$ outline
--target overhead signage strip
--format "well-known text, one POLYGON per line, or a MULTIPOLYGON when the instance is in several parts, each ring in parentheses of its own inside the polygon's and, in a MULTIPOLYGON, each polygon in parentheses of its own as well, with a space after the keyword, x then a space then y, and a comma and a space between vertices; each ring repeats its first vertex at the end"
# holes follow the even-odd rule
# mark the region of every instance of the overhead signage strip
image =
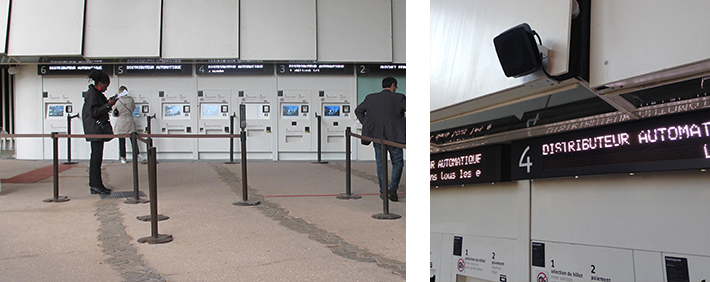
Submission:
POLYGON ((272 64, 254 63, 218 63, 214 64, 196 64, 196 75, 238 75, 243 74, 247 75, 252 74, 273 74, 274 67, 272 64))
POLYGON ((356 65, 356 71, 358 75, 374 74, 387 75, 406 75, 406 64, 396 64, 390 63, 392 64, 360 64, 356 65))
POLYGON ((508 158, 509 147, 506 145, 495 145, 497 146, 484 147, 445 153, 430 155, 430 186, 438 186, 463 184, 486 183, 504 181, 509 181, 509 167, 508 158))
POLYGON ((42 64, 37 66, 38 75, 84 75, 88 76, 88 75, 92 70, 97 69, 102 71, 110 75, 113 74, 113 69, 111 65, 93 64, 68 64, 64 65, 46 64, 42 64))
POLYGON ((119 75, 192 75, 192 64, 181 64, 177 63, 175 64, 124 64, 116 65, 116 74, 119 75))
POLYGON ((308 62, 306 63, 284 63, 276 65, 277 73, 281 75, 294 74, 303 74, 305 75, 310 74, 314 75, 321 74, 353 74, 353 64, 323 63, 308 62))
POLYGON ((511 176, 512 180, 552 177, 618 173, 706 168, 710 167, 710 111, 694 112, 625 123, 611 126, 555 135, 515 142, 511 146, 511 176))

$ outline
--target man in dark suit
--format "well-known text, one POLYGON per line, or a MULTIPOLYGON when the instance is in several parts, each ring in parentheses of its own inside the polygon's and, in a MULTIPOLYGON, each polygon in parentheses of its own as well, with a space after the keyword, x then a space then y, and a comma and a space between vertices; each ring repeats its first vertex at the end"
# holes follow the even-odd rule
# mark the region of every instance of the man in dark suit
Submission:
MULTIPOLYGON (((396 93, 397 87, 397 80, 392 77, 387 77, 382 80, 382 92, 376 93, 368 94, 363 102, 355 109, 355 113, 358 119, 363 125, 362 135, 365 136, 405 144, 406 142, 406 122, 405 118, 406 106, 406 96, 400 93, 396 93)), ((391 158, 392 166, 392 175, 388 191, 390 200, 394 201, 398 201, 397 191, 401 177, 404 164, 403 157, 403 149, 391 146, 386 146, 391 158)), ((377 170, 381 197, 384 198, 383 179, 382 177, 383 161, 386 166, 387 160, 381 160, 381 145, 378 143, 374 143, 375 153, 377 164, 377 170)))

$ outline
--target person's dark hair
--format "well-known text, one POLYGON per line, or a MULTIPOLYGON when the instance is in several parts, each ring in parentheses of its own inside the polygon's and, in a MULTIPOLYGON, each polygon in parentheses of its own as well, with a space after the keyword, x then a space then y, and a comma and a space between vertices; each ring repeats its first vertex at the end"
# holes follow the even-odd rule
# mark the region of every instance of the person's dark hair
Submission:
POLYGON ((110 84, 110 79, 108 75, 102 71, 97 69, 93 69, 89 74, 88 78, 96 83, 102 82, 100 83, 110 84))
POLYGON ((382 88, 388 88, 392 86, 393 83, 396 87, 397 85, 397 81, 395 78, 391 77, 387 77, 382 80, 382 88))

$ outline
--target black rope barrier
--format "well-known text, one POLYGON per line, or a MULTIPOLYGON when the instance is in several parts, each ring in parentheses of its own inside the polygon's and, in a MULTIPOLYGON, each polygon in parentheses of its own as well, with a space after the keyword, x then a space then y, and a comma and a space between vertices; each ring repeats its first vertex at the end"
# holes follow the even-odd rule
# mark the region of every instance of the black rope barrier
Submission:
MULTIPOLYGON (((387 152, 387 145, 392 146, 404 149, 406 149, 406 145, 381 139, 377 139, 365 136, 352 133, 348 129, 345 134, 347 135, 365 140, 378 143, 380 144, 381 152, 381 158, 383 165, 382 173, 383 179, 384 188, 380 187, 383 189, 383 213, 374 214, 372 217, 378 219, 397 219, 401 218, 401 215, 389 213, 388 171, 387 152)), ((350 169, 348 166, 346 169, 346 178, 349 183, 350 177, 350 169)), ((346 189, 351 185, 346 183, 346 189)), ((351 137, 346 137, 347 141, 351 137)), ((349 151, 349 147, 345 150, 349 151)))
POLYGON ((316 164, 326 164, 329 162, 325 162, 321 160, 322 151, 321 147, 322 141, 322 133, 321 129, 322 125, 321 122, 322 116, 317 113, 315 113, 315 115, 317 119, 317 161, 311 163, 316 164))
POLYGON ((352 194, 351 191, 351 141, 350 136, 351 132, 351 128, 347 127, 345 132, 346 146, 346 185, 346 193, 345 193, 335 197, 341 199, 358 199, 362 198, 361 196, 352 194))
POLYGON ((69 201, 69 198, 65 196, 59 196, 59 178, 58 173, 59 175, 58 169, 59 165, 58 156, 58 146, 59 138, 57 132, 52 132, 51 136, 53 140, 53 198, 42 200, 45 202, 64 202, 69 201))
MULTIPOLYGON (((76 164, 79 162, 73 162, 72 160, 71 147, 71 139, 67 137, 67 161, 62 164, 76 164)), ((76 118, 80 115, 78 113, 73 116, 71 115, 67 115, 67 133, 71 133, 72 132, 71 128, 71 119, 76 118)))
MULTIPOLYGON (((225 164, 234 164, 237 162, 234 162, 234 138, 232 137, 229 138, 230 142, 230 149, 229 153, 230 157, 230 161, 229 162, 225 162, 225 164)), ((234 121, 236 117, 236 113, 232 113, 234 114, 230 115, 230 134, 233 135, 234 133, 234 121)))
POLYGON ((138 138, 136 132, 132 132, 130 136, 132 147, 132 151, 133 161, 132 165, 133 171, 133 175, 134 197, 131 199, 127 199, 123 202, 128 204, 132 204, 147 203, 151 200, 140 198, 139 183, 138 157, 139 155, 137 148, 138 148, 138 138))
POLYGON ((141 243, 158 244, 167 243, 173 241, 172 235, 162 234, 158 234, 158 229, 157 186, 157 166, 156 159, 157 151, 155 147, 148 148, 149 187, 150 200, 151 221, 151 236, 138 239, 137 242, 141 243))
POLYGON ((241 161, 242 177, 242 201, 235 202, 233 205, 240 206, 253 206, 261 204, 259 201, 248 201, 248 192, 247 169, 247 150, 246 146, 247 140, 247 135, 245 131, 246 125, 245 108, 245 104, 240 104, 240 126, 241 130, 240 134, 241 146, 241 155, 242 163, 241 161))

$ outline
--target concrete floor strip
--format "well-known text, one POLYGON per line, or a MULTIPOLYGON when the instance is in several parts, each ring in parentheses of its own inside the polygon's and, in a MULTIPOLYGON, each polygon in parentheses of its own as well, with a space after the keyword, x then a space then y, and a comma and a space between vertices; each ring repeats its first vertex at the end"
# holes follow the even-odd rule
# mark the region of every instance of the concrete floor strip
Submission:
MULTIPOLYGON (((372 262, 383 268, 390 270, 395 274, 400 276, 406 279, 406 264, 403 262, 389 259, 353 244, 348 243, 341 237, 326 230, 320 228, 302 219, 291 216, 288 210, 282 208, 277 204, 264 200, 264 197, 255 193, 254 189, 248 188, 249 200, 258 200, 262 203, 254 207, 260 210, 263 214, 276 221, 281 225, 297 232, 309 235, 310 239, 326 245, 335 254, 345 258, 363 262, 372 262)), ((242 195, 241 178, 221 164, 213 164, 212 166, 223 181, 236 193, 242 195)), ((365 175, 365 179, 372 179, 372 175, 365 175)), ((353 175, 361 177, 358 173, 353 175)), ((374 176, 375 182, 378 177, 374 176)))

